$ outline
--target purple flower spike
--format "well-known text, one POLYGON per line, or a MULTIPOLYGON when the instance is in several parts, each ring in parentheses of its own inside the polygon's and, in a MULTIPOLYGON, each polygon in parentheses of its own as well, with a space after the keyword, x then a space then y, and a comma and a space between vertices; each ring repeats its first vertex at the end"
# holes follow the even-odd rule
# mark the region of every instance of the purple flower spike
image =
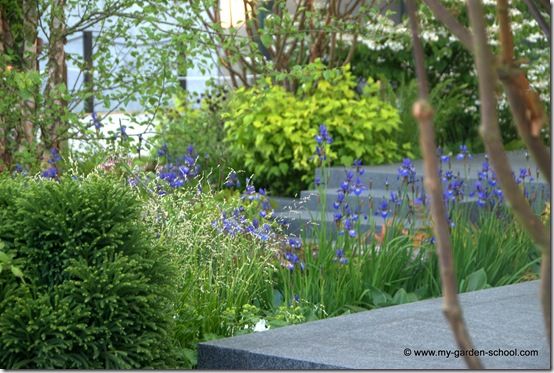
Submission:
POLYGON ((50 167, 41 173, 41 176, 45 178, 49 178, 52 179, 56 177, 58 173, 58 170, 55 168, 57 167, 50 167))

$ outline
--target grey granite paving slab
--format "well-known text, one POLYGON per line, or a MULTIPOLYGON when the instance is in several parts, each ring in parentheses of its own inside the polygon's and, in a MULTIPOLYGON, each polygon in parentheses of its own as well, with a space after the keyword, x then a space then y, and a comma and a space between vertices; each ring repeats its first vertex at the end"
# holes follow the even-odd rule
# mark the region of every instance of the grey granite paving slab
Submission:
MULTIPOLYGON (((458 349, 442 312, 442 299, 438 298, 332 318, 199 344, 199 368, 204 369, 430 369, 465 369, 464 359, 452 356, 458 349), (422 350, 451 352, 451 356, 415 356, 417 350, 422 350)), ((539 297, 539 281, 532 281, 524 283, 462 294, 460 298, 467 323, 476 348, 487 354, 502 354, 509 350, 514 351, 533 350, 537 352, 537 356, 485 356, 481 358, 485 368, 502 369, 551 369, 550 350, 544 329, 539 297)))

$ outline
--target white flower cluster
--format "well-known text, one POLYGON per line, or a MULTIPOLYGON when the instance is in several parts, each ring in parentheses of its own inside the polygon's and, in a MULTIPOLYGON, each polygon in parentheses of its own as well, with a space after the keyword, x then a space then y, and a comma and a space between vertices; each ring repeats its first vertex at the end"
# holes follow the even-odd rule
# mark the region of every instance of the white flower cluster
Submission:
MULTIPOLYGON (((529 63, 522 66, 526 71, 532 85, 547 102, 550 98, 549 93, 550 72, 549 65, 549 48, 548 41, 541 31, 537 23, 532 16, 519 10, 516 6, 510 7, 511 24, 514 35, 517 57, 529 63)), ((377 52, 389 51, 396 53, 400 52, 411 53, 411 38, 407 18, 400 24, 395 24, 391 19, 384 15, 374 14, 366 26, 366 32, 359 40, 370 49, 377 52)), ((430 12, 420 12, 421 34, 424 43, 442 43, 447 46, 460 42, 454 36, 434 19, 430 12)), ((489 41, 493 49, 497 50, 499 46, 498 37, 498 26, 496 18, 496 0, 483 0, 487 11, 489 41)), ((465 7, 465 0, 446 0, 443 4, 447 7, 465 7)), ((384 58, 378 56, 377 63, 387 63, 384 58)), ((474 112, 478 108, 466 108, 466 112, 474 112)), ((474 76, 473 70, 470 75, 474 76)))

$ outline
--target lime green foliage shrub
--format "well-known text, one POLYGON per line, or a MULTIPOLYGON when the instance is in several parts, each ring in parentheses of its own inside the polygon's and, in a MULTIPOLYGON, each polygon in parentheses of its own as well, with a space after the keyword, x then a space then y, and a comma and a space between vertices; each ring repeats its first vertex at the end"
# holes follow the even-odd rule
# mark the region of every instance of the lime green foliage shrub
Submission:
POLYGON ((327 155, 328 161, 349 167, 355 159, 360 159, 366 164, 377 164, 396 161, 409 154, 408 146, 396 143, 391 136, 398 130, 400 121, 396 109, 378 98, 379 84, 370 81, 361 94, 356 93, 355 88, 357 83, 348 66, 338 69, 327 69, 320 62, 304 67, 299 74, 302 78, 300 86, 295 94, 288 92, 282 87, 268 81, 254 88, 237 90, 232 97, 225 115, 226 140, 237 163, 248 172, 256 175, 256 183, 269 188, 275 193, 293 194, 308 186, 313 177, 313 170, 319 160, 314 155, 315 151, 314 138, 321 124, 325 124, 329 133, 334 140, 327 155))
POLYGON ((12 256, 23 272, 25 282, 0 272, 0 366, 9 368, 46 369, 61 368, 84 369, 101 368, 114 369, 176 366, 173 343, 172 272, 167 257, 147 234, 140 217, 139 205, 129 190, 108 179, 92 178, 81 180, 65 179, 60 182, 2 178, 0 182, 0 239, 5 245, 6 252, 12 256))

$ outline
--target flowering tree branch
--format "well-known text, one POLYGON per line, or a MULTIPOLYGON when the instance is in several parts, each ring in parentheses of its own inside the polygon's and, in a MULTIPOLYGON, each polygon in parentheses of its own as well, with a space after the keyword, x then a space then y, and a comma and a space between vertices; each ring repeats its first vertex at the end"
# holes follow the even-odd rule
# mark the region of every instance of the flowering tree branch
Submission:
MULTIPOLYGON (((466 328, 457 294, 457 285, 450 239, 449 225, 444 207, 442 188, 438 173, 439 166, 437 156, 435 152, 436 146, 432 119, 433 111, 428 101, 428 93, 429 89, 424 64, 424 52, 419 37, 418 24, 415 0, 407 0, 406 3, 411 27, 413 46, 413 52, 419 89, 419 100, 413 105, 413 114, 420 127, 420 146, 423 154, 424 162, 425 188, 431 199, 431 212, 434 223, 433 228, 437 244, 444 301, 443 311, 450 324, 456 340, 460 348, 466 350, 473 350, 473 344, 466 328)), ((470 369, 483 369, 479 357, 465 355, 465 360, 470 369)))
POLYGON ((550 329, 551 311, 550 306, 551 296, 550 291, 551 287, 550 258, 550 235, 529 205, 516 183, 512 175, 512 170, 502 144, 497 117, 497 104, 495 89, 497 78, 494 68, 494 58, 488 43, 483 6, 479 0, 468 0, 467 5, 471 27, 473 32, 473 40, 475 52, 475 58, 479 87, 481 122, 480 131, 490 160, 507 200, 511 206, 513 212, 519 219, 521 223, 541 249, 543 253, 541 271, 542 282, 541 293, 545 321, 548 335, 550 340, 550 329))

